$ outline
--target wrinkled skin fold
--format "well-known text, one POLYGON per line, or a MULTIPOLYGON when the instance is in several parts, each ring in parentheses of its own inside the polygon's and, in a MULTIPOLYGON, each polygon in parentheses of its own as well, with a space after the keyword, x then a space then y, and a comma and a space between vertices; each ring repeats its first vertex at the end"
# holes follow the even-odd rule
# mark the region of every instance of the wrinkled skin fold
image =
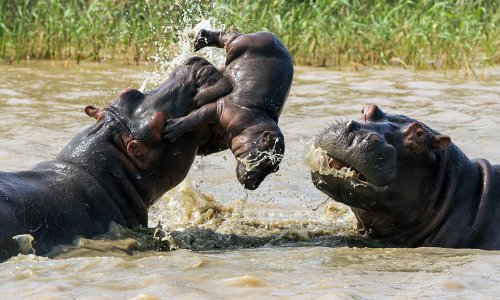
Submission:
POLYGON ((483 159, 470 160, 460 149, 451 142, 449 137, 438 133, 419 121, 400 115, 388 115, 375 105, 364 107, 360 120, 331 125, 317 136, 307 159, 315 186, 335 200, 350 206, 358 221, 358 228, 372 237, 385 240, 407 247, 428 246, 460 248, 500 249, 500 235, 497 230, 500 225, 500 166, 495 166, 483 159))
POLYGON ((194 57, 175 69, 163 84, 146 94, 134 89, 127 89, 108 107, 101 109, 89 106, 84 109, 86 113, 97 120, 95 124, 83 130, 74 137, 54 160, 40 163, 30 170, 10 173, 0 171, 0 261, 20 252, 13 236, 29 234, 34 237, 33 248, 37 255, 47 255, 55 245, 71 243, 77 236, 89 238, 106 232, 112 222, 128 227, 147 226, 147 209, 162 195, 184 179, 200 147, 212 138, 211 130, 206 126, 184 135, 173 142, 164 139, 162 132, 167 118, 184 116, 197 107, 195 103, 214 101, 232 91, 231 83, 212 65, 202 58, 194 57))

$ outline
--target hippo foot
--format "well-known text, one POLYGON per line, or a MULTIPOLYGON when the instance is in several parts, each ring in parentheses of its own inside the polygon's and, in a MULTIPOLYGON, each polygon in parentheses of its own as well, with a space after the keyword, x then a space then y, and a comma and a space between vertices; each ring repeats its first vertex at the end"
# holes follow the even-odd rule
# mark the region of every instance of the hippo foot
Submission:
POLYGON ((205 47, 210 46, 215 46, 220 47, 220 39, 222 35, 222 33, 215 31, 211 31, 203 29, 201 29, 198 33, 195 39, 194 46, 195 51, 197 51, 205 47))
POLYGON ((183 123, 181 119, 168 119, 170 120, 166 120, 164 129, 163 130, 163 137, 166 138, 171 141, 175 141, 183 132, 182 125, 183 123))

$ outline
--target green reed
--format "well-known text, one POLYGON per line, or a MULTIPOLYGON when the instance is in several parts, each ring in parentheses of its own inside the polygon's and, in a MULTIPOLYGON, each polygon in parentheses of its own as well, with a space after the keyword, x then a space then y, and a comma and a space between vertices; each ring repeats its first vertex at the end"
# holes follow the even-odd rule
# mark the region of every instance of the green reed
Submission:
POLYGON ((193 26, 203 18, 213 18, 226 29, 233 28, 243 32, 269 30, 277 34, 289 48, 296 63, 300 64, 345 66, 363 64, 373 64, 382 65, 394 63, 419 69, 474 68, 478 66, 500 63, 500 0, 481 1, 453 0, 431 1, 387 0, 378 1, 356 0, 278 0, 262 1, 240 0, 193 1, 185 0, 170 1, 152 0, 137 1, 127 0, 0 0, 0 57, 5 61, 32 59, 66 59, 83 60, 122 59, 126 62, 133 61, 138 62, 156 55, 166 59, 173 54, 182 30, 193 26))
POLYGON ((460 67, 469 67, 473 64, 492 64, 500 62, 500 1, 468 1, 464 0, 432 1, 428 0, 416 1, 401 0, 371 1, 355 0, 351 1, 283 0, 268 1, 262 4, 255 1, 233 0, 221 1, 221 6, 226 12, 228 17, 226 23, 234 25, 244 31, 250 31, 265 28, 278 34, 290 49, 298 63, 321 65, 344 65, 348 63, 371 64, 386 64, 395 62, 413 66, 418 69, 460 67))
POLYGON ((125 59, 138 61, 156 53, 159 44, 166 46, 175 44, 177 31, 187 26, 195 23, 195 19, 199 17, 199 13, 195 13, 199 7, 206 6, 208 1, 193 2, 188 0, 184 1, 160 1, 110 0, 0 0, 0 57, 5 61, 32 59, 74 59, 78 61, 82 59, 100 60, 117 56, 125 59))

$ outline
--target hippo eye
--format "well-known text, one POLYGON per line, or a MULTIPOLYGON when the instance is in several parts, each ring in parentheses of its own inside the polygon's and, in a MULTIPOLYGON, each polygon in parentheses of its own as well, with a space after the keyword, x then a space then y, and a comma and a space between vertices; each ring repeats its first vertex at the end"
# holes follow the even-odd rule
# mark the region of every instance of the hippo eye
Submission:
POLYGON ((394 139, 394 136, 390 133, 386 133, 385 132, 384 137, 388 143, 392 143, 394 139))

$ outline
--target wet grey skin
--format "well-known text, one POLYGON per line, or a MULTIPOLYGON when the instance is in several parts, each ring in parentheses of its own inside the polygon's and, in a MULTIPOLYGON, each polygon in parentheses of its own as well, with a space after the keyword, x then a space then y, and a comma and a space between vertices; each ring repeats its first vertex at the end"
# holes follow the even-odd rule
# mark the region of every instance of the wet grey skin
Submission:
POLYGON ((371 105, 364 108, 358 121, 339 122, 326 128, 316 137, 314 146, 320 148, 325 154, 318 159, 330 169, 352 168, 357 173, 353 178, 329 174, 334 172, 313 170, 311 174, 314 185, 320 190, 334 199, 351 207, 358 221, 358 229, 374 238, 383 239, 402 246, 430 246, 460 248, 500 249, 500 236, 497 229, 500 224, 500 167, 491 165, 488 161, 481 159, 470 160, 460 149, 453 144, 448 136, 440 134, 417 120, 401 115, 385 114, 377 105, 371 105))
POLYGON ((124 90, 111 105, 102 109, 89 106, 84 109, 88 116, 95 118, 97 122, 79 133, 69 142, 55 159, 43 162, 26 171, 14 172, 0 172, 0 261, 19 253, 19 246, 13 238, 15 236, 30 235, 34 237, 33 250, 38 255, 47 255, 55 245, 72 243, 78 236, 89 238, 105 233, 112 222, 130 228, 147 225, 148 214, 147 209, 167 191, 181 182, 187 174, 200 147, 211 140, 212 135, 209 127, 202 127, 179 138, 174 142, 164 139, 162 134, 166 118, 183 116, 196 108, 196 101, 215 101, 231 91, 231 84, 214 66, 204 59, 193 57, 175 69, 165 82, 152 91, 145 93, 132 89, 124 90))
POLYGON ((236 174, 239 181, 246 189, 255 190, 270 173, 277 172, 285 150, 285 139, 278 125, 278 120, 289 93, 294 72, 291 57, 288 50, 276 36, 269 32, 260 32, 247 34, 201 30, 196 37, 194 46, 196 50, 206 47, 217 47, 226 49, 226 59, 223 74, 231 81, 233 88, 232 92, 214 103, 207 103, 186 117, 167 120, 166 136, 173 141, 184 133, 194 130, 199 126, 210 124, 215 136, 210 143, 200 149, 200 154, 209 154, 230 148, 237 161, 236 174), (258 159, 259 163, 253 163, 251 167, 248 162, 254 162, 258 159))

